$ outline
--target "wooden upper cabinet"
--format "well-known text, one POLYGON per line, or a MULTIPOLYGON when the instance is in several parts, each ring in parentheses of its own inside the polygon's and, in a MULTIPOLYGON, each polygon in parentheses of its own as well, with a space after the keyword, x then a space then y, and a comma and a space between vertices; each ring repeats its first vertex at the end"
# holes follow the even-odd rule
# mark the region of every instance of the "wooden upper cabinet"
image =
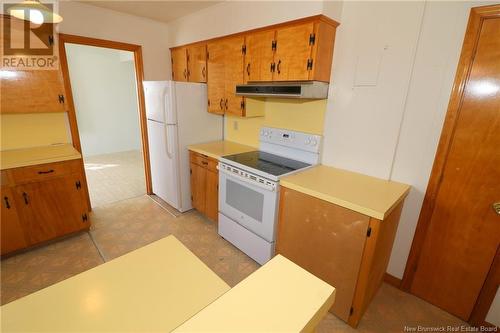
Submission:
POLYGON ((2 90, 1 95, 1 113, 36 113, 65 112, 64 93, 64 87, 61 72, 58 70, 48 70, 8 70, 6 75, 2 75, 0 85, 2 90))
POLYGON ((310 68, 309 64, 311 60, 312 43, 310 41, 314 33, 314 22, 282 28, 276 31, 276 52, 274 58, 275 67, 273 80, 278 81, 291 81, 310 80, 309 76, 310 68))
POLYGON ((181 48, 171 49, 172 76, 172 79, 175 81, 188 82, 187 54, 187 49, 183 47, 181 48))
POLYGON ((223 45, 224 43, 225 83, 224 89, 225 91, 225 97, 224 104, 225 112, 228 113, 239 116, 244 116, 245 111, 244 98, 240 96, 235 96, 236 85, 243 83, 244 52, 243 50, 245 42, 244 37, 232 37, 224 40, 223 45))
POLYGON ((199 44, 197 45, 189 46, 187 49, 187 64, 188 72, 187 70, 188 78, 188 82, 198 82, 203 83, 207 82, 207 48, 206 44, 199 44))
POLYGON ((244 73, 244 82, 246 83, 252 81, 272 81, 272 66, 274 58, 274 51, 273 44, 275 40, 275 30, 269 30, 267 31, 253 33, 246 36, 245 44, 246 44, 245 64, 244 73))
POLYGON ((207 62, 208 76, 207 84, 208 94, 208 112, 218 114, 224 114, 225 108, 225 43, 221 41, 210 42, 207 46, 208 56, 207 62))

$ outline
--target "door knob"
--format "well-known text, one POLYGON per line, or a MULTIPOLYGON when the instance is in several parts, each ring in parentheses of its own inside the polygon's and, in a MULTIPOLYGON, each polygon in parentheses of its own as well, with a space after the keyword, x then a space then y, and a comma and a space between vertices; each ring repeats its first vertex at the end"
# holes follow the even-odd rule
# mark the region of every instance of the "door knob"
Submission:
POLYGON ((496 202, 492 204, 492 206, 493 210, 497 213, 496 214, 500 215, 500 202, 496 202))

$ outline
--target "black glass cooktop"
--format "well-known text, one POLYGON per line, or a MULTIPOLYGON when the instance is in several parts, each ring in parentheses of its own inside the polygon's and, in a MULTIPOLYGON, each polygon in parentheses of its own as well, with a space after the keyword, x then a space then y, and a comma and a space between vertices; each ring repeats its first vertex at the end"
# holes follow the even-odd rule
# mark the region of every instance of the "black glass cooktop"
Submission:
POLYGON ((310 164, 286 158, 265 152, 257 151, 249 152, 226 156, 224 158, 235 162, 270 174, 275 176, 279 176, 290 172, 310 166, 310 164))

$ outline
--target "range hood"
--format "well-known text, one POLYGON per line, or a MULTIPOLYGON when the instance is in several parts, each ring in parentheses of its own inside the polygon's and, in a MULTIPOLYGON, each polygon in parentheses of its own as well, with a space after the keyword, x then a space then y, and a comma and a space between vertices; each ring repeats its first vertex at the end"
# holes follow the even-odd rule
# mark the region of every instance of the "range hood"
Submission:
POLYGON ((236 95, 241 96, 289 98, 304 99, 326 99, 328 96, 328 90, 329 84, 325 82, 315 81, 299 81, 297 82, 249 82, 248 84, 240 85, 236 85, 236 95))

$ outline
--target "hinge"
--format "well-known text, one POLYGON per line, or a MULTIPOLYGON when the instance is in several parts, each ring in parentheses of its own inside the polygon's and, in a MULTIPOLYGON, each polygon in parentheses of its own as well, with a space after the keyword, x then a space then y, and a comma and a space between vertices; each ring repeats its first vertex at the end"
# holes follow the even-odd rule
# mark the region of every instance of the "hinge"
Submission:
POLYGON ((370 237, 371 235, 372 228, 370 227, 368 227, 367 232, 367 237, 370 237))
POLYGON ((276 66, 277 65, 273 62, 274 63, 271 63, 270 71, 273 72, 275 72, 276 66))
POLYGON ((88 218, 86 213, 85 212, 82 216, 82 220, 83 222, 87 222, 88 218))
POLYGON ((272 42, 272 50, 275 51, 277 47, 277 42, 278 41, 274 40, 272 42))
POLYGON ((75 183, 76 187, 77 190, 81 189, 81 183, 79 180, 75 183))
POLYGON ((192 169, 190 169, 190 174, 192 174, 192 169))
POLYGON ((63 104, 65 101, 64 95, 60 94, 59 96, 58 94, 58 100, 60 104, 63 104))
POLYGON ((312 59, 308 59, 307 62, 307 70, 312 70, 313 66, 313 61, 312 59))
POLYGON ((352 315, 354 311, 353 307, 351 307, 349 312, 349 316, 353 316, 352 315))
POLYGON ((241 110, 244 110, 245 108, 245 103, 243 100, 240 102, 240 106, 241 110))
POLYGON ((208 99, 208 105, 210 108, 210 99, 208 99))
POLYGON ((313 33, 311 33, 309 39, 309 45, 314 45, 315 43, 315 34, 313 33))
POLYGON ((242 45, 242 54, 244 54, 245 56, 246 52, 246 45, 242 45))
POLYGON ((53 35, 49 35, 48 38, 49 45, 53 45, 54 43, 54 37, 53 35))

